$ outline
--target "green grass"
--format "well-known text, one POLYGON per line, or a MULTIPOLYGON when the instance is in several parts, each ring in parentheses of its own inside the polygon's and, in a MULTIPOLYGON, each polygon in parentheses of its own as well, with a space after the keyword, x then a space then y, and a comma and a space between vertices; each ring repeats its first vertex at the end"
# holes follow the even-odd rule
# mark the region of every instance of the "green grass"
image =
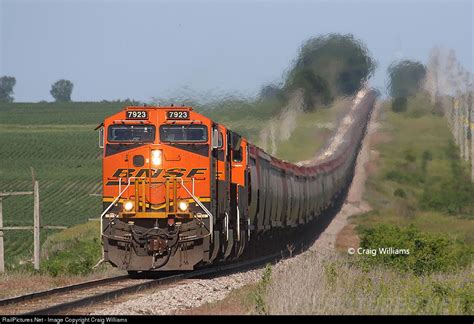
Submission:
POLYGON ((83 275, 88 274, 101 256, 100 229, 100 223, 97 221, 90 221, 86 223, 74 226, 66 230, 50 235, 43 245, 42 250, 44 260, 42 264, 42 271, 54 277, 58 276, 83 275))
POLYGON ((343 116, 349 107, 348 101, 341 101, 335 101, 330 108, 327 107, 310 112, 304 113, 297 118, 297 127, 293 132, 288 140, 278 143, 277 152, 278 157, 291 162, 296 162, 308 159, 312 157, 327 144, 337 125, 337 121, 343 116))
POLYGON ((253 143, 257 143, 259 139, 259 133, 262 127, 272 118, 280 113, 283 107, 283 103, 277 100, 255 101, 254 102, 246 100, 223 100, 223 101, 207 105, 201 107, 197 107, 197 111, 219 123, 220 123, 246 137, 253 143))
POLYGON ((433 113, 434 109, 424 95, 409 99, 407 112, 395 113, 391 111, 389 102, 384 103, 381 108, 381 127, 374 139, 378 143, 371 149, 378 151, 379 158, 375 161, 376 169, 367 180, 364 198, 372 205, 373 210, 354 219, 361 230, 383 223, 405 227, 411 225, 421 230, 436 233, 444 233, 454 240, 461 240, 470 246, 474 246, 474 186, 470 181, 468 164, 459 159, 458 150, 455 146, 445 118, 433 113))

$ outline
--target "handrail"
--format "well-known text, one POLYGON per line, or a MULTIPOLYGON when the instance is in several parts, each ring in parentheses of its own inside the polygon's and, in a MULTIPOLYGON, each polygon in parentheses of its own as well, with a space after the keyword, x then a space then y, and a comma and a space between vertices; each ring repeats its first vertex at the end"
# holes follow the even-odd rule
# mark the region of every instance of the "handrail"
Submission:
POLYGON ((240 219, 239 204, 237 199, 237 225, 236 223, 237 227, 237 241, 240 241, 240 219))
POLYGON ((227 212, 225 212, 226 218, 225 216, 225 221, 226 237, 226 241, 230 240, 229 239, 229 216, 227 212))
MULTIPOLYGON (((109 211, 111 207, 115 205, 123 194, 127 191, 131 184, 131 180, 136 179, 142 179, 137 177, 129 177, 128 180, 127 186, 120 192, 122 178, 119 178, 119 194, 108 207, 104 210, 100 216, 100 227, 101 239, 103 235, 103 218, 108 211, 109 211)), ((188 189, 184 184, 184 181, 182 177, 177 177, 181 182, 182 186, 186 191, 193 199, 204 211, 208 215, 210 219, 210 231, 211 241, 213 241, 213 227, 214 217, 212 214, 202 203, 194 194, 194 192, 191 192, 188 189)), ((194 191, 194 180, 193 182, 193 191, 194 191)))
POLYGON ((193 199, 204 211, 209 217, 210 221, 210 229, 211 243, 213 240, 213 227, 214 217, 212 214, 202 203, 194 194, 190 192, 184 184, 184 181, 182 177, 180 177, 176 178, 181 180, 181 184, 182 186, 186 191, 193 199))
MULTIPOLYGON (((103 235, 103 218, 105 215, 110 209, 113 206, 117 203, 120 198, 130 186, 131 184, 131 180, 133 179, 137 179, 137 177, 131 177, 129 178, 128 179, 128 184, 121 192, 119 188, 119 190, 119 194, 108 207, 104 210, 100 216, 100 235, 101 239, 103 235)), ((119 187, 120 189, 121 187, 121 179, 123 178, 119 178, 119 187)), ((104 256, 104 250, 103 252, 103 258, 104 256)))

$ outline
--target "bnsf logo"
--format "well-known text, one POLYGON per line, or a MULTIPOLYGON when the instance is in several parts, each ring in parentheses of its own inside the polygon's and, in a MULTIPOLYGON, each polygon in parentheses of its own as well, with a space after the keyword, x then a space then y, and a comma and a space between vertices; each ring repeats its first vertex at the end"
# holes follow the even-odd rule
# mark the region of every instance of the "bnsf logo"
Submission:
MULTIPOLYGON (((151 178, 156 178, 160 177, 160 174, 163 178, 172 177, 185 177, 189 178, 198 175, 204 175, 207 169, 203 168, 192 168, 189 172, 184 168, 174 168, 163 170, 165 169, 136 169, 118 168, 111 177, 116 178, 125 178, 129 177, 144 178, 142 177, 151 178)), ((106 185, 118 185, 118 181, 114 180, 112 181, 108 181, 106 185)))

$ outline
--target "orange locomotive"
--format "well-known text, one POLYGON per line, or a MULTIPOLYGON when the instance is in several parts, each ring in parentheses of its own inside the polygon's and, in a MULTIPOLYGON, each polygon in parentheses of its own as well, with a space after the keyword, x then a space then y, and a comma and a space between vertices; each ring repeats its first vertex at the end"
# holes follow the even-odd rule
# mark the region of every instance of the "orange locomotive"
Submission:
POLYGON ((234 235, 235 230, 228 229, 243 221, 239 218, 248 194, 246 190, 247 172, 247 143, 245 139, 187 107, 130 107, 106 119, 100 135, 103 140, 103 193, 104 209, 102 227, 105 260, 120 268, 130 271, 173 270, 191 270, 199 263, 211 263, 218 255, 222 246, 220 230, 216 226, 227 228, 224 255, 237 257, 242 253, 245 242, 242 235, 234 235), (224 217, 217 220, 216 214, 224 217))
POLYGON ((336 147, 315 162, 301 167, 275 158, 247 142, 245 138, 187 107, 129 107, 107 118, 100 126, 103 151, 103 195, 104 209, 101 219, 104 260, 131 273, 140 271, 192 270, 199 266, 222 260, 239 258, 250 243, 258 244, 255 237, 273 233, 288 233, 321 216, 323 211, 331 205, 335 197, 341 194, 351 181, 354 163, 376 96, 375 91, 365 91, 360 93, 344 124, 347 129, 336 147))

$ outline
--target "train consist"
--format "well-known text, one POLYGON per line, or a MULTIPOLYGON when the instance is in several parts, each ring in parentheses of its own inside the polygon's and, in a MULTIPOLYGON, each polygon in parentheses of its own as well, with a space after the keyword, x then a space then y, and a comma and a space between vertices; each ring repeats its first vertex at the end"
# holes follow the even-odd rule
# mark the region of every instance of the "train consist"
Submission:
POLYGON ((272 157, 240 135, 196 112, 190 107, 172 107, 131 106, 105 119, 100 126, 100 140, 103 151, 103 196, 104 210, 101 216, 101 229, 105 261, 131 273, 146 271, 192 270, 200 266, 226 260, 239 258, 250 244, 267 233, 284 232, 303 227, 309 222, 322 216, 335 197, 345 189, 351 180, 356 157, 376 96, 374 91, 362 89, 354 100, 353 107, 342 122, 343 132, 338 132, 337 145, 331 146, 317 159, 297 165, 272 157))

